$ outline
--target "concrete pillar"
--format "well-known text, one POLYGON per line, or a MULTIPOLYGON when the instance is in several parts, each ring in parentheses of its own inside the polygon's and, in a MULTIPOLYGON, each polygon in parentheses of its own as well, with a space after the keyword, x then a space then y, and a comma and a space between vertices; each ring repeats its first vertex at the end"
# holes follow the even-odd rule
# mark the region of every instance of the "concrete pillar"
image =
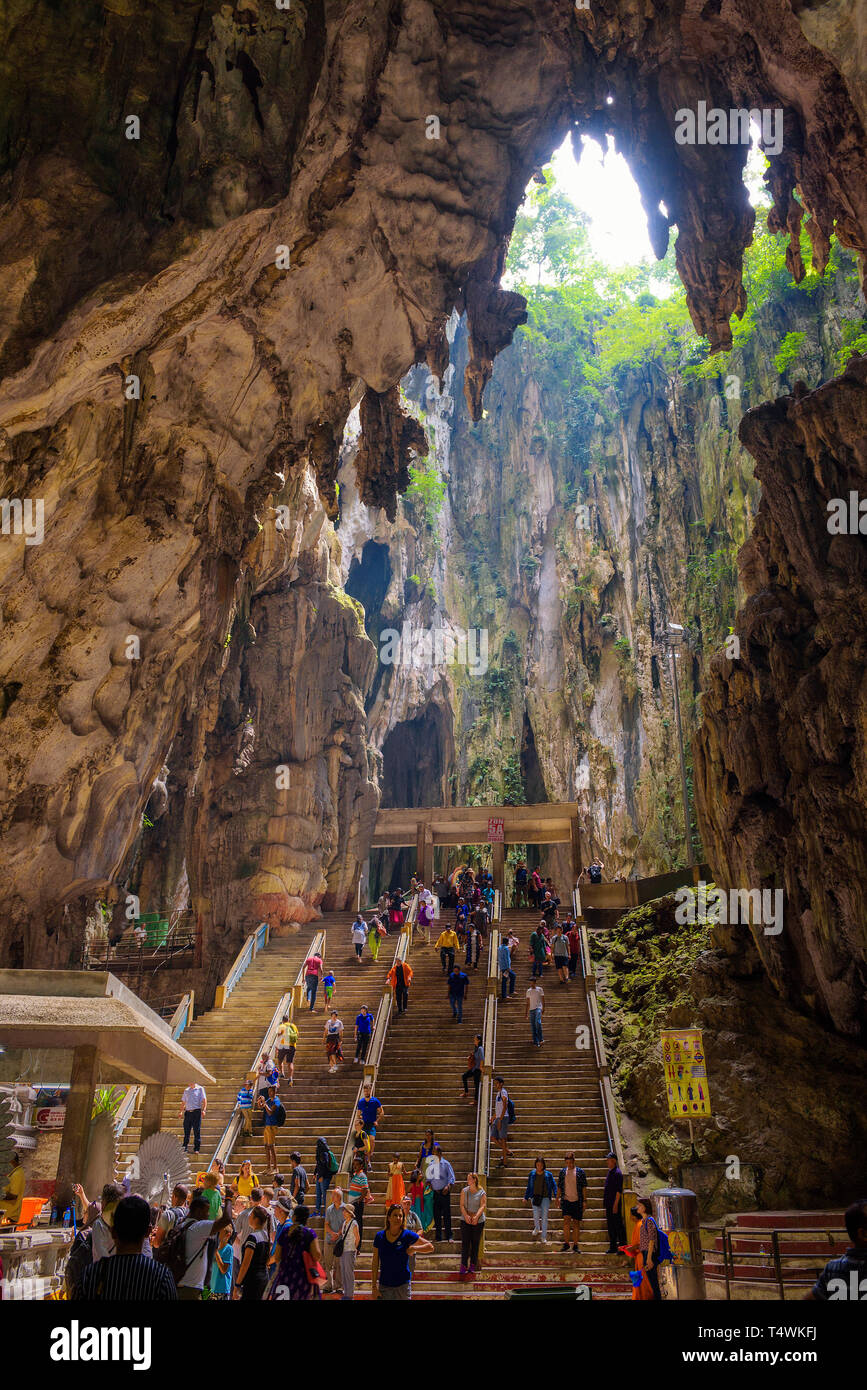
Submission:
POLYGON ((62 1210, 73 1203, 72 1184, 81 1182, 84 1176, 94 1096, 98 1080, 98 1051, 95 1046, 84 1045, 74 1048, 72 1070, 55 1185, 55 1206, 62 1210))
POLYGON ((570 823, 570 833, 572 857, 573 882, 571 886, 575 886, 583 866, 582 860, 580 822, 575 816, 570 823))
POLYGON ((492 843, 493 857, 493 870, 494 888, 500 890, 503 906, 506 907, 505 886, 505 846, 503 841, 496 841, 492 843))
POLYGON ((434 873, 434 852, 433 833, 430 825, 426 824, 424 828, 423 860, 422 877, 425 887, 429 889, 432 885, 434 873))
POLYGON ((165 1090, 164 1086, 149 1083, 146 1088, 145 1097, 141 1110, 141 1125, 140 1142, 143 1143, 147 1138, 161 1130, 165 1090))

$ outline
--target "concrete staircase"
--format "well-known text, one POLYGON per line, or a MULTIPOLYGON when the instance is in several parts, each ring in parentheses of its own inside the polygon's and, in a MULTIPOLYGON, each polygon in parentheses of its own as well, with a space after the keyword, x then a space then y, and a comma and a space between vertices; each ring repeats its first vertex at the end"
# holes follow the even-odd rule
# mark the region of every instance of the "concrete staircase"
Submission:
POLYGON ((376 1088, 385 1113, 378 1137, 371 1182, 377 1203, 366 1208, 362 1249, 357 1264, 356 1298, 369 1298, 371 1238, 383 1225, 387 1165, 396 1150, 410 1173, 426 1128, 432 1127, 456 1173, 456 1189, 452 1195, 453 1245, 441 1243, 434 1254, 418 1258, 413 1283, 413 1299, 504 1299, 512 1289, 538 1285, 590 1284, 594 1298, 630 1297, 631 1289, 623 1257, 607 1257, 607 1235, 601 1201, 608 1143, 593 1051, 575 1050, 575 1025, 590 1023, 581 979, 561 987, 551 967, 546 970, 545 1046, 538 1050, 531 1045, 529 1023, 524 1018, 525 991, 529 984, 528 939, 538 916, 518 909, 504 913, 503 928, 513 927, 520 939, 515 1000, 499 1008, 495 1068, 505 1076, 519 1116, 510 1143, 516 1155, 505 1171, 497 1167, 498 1150, 492 1153, 488 1192, 488 1220, 482 1268, 472 1282, 460 1281, 459 1191, 474 1163, 476 1108, 460 1100, 460 1081, 474 1033, 482 1029, 487 954, 470 974, 470 992, 461 1026, 452 1021, 438 951, 417 945, 411 958, 414 974, 408 1014, 391 1024, 376 1088), (581 1256, 559 1254, 563 1231, 558 1212, 552 1210, 547 1248, 532 1238, 532 1215, 522 1201, 527 1176, 537 1152, 543 1154, 556 1175, 569 1148, 588 1175, 587 1218, 582 1227, 581 1256))
MULTIPOLYGON (((311 926, 326 932, 325 964, 336 976, 334 1004, 344 1024, 344 1063, 338 1065, 338 1074, 330 1076, 324 1048, 323 1033, 327 1012, 321 984, 312 1015, 304 1001, 294 1017, 300 1034, 295 1063, 295 1085, 282 1080, 279 1093, 287 1112, 286 1124, 279 1130, 276 1143, 279 1170, 288 1181, 290 1170, 289 1153, 299 1151, 311 1185, 307 1196, 311 1214, 315 1204, 315 1155, 317 1138, 322 1136, 340 1161, 359 1086, 363 1078, 363 1066, 353 1063, 355 1018, 364 1004, 375 1015, 399 938, 397 932, 382 941, 378 962, 374 962, 366 945, 360 964, 349 936, 354 912, 328 914, 311 926)), ((255 1119, 253 1139, 240 1135, 226 1172, 234 1178, 242 1161, 249 1158, 261 1182, 270 1182, 271 1173, 265 1169, 261 1121, 255 1119)), ((311 1215, 310 1224, 322 1235, 322 1220, 311 1215)))
POLYGON ((576 1028, 591 1023, 581 974, 564 986, 551 965, 544 969, 543 1047, 533 1047, 529 1020, 525 1019, 525 992, 530 984, 529 937, 539 919, 536 912, 513 908, 503 913, 502 931, 513 930, 521 941, 512 958, 517 979, 513 1002, 498 1006, 495 1070, 503 1076, 516 1110, 516 1123, 508 1140, 515 1155, 504 1168, 499 1165, 499 1147, 492 1145, 488 1186, 489 1216, 485 1240, 486 1254, 481 1279, 489 1287, 505 1288, 538 1284, 590 1284, 593 1297, 629 1297, 631 1290, 624 1257, 606 1255, 608 1240, 601 1200, 609 1145, 593 1048, 576 1049, 576 1028), (532 1213, 522 1202, 528 1175, 537 1156, 544 1157, 556 1180, 566 1152, 572 1150, 586 1174, 585 1215, 581 1228, 580 1255, 559 1252, 563 1239, 559 1207, 550 1208, 547 1247, 532 1236, 532 1213))
MULTIPOLYGON (((420 943, 417 935, 409 958, 414 973, 406 1015, 393 1014, 375 1089, 385 1112, 378 1131, 370 1180, 375 1202, 365 1208, 363 1246, 357 1260, 356 1298, 369 1297, 372 1238, 384 1225, 388 1165, 396 1151, 404 1165, 406 1186, 427 1128, 432 1128, 457 1176, 451 1202, 454 1245, 442 1242, 435 1256, 418 1257, 413 1287, 414 1298, 459 1298, 466 1290, 457 1278, 460 1260, 459 1191, 474 1163, 476 1108, 462 1100, 461 1075, 466 1070, 475 1032, 481 1032, 485 998, 486 956, 483 950, 477 970, 466 970, 471 980, 461 1025, 453 1020, 438 950, 420 943)), ((446 922, 447 918, 431 927, 430 938, 435 941, 446 922)))
MULTIPOLYGON (((325 926, 325 920, 305 925, 298 935, 273 938, 252 962, 229 997, 224 1009, 213 1009, 199 1016, 182 1034, 180 1043, 198 1059, 216 1079, 216 1085, 208 1086, 208 1108, 202 1127, 200 1166, 205 1169, 231 1115, 241 1083, 282 995, 291 989, 316 931, 325 926)), ((183 1128, 179 1115, 183 1087, 166 1088, 162 1128, 182 1138, 183 1128)), ((128 1157, 138 1151, 140 1140, 140 1112, 131 1118, 119 1141, 118 1172, 124 1174, 128 1157)), ((302 1049, 309 1048, 309 1026, 302 1022, 302 1049)), ((196 1168, 191 1146, 190 1161, 194 1176, 196 1168)))

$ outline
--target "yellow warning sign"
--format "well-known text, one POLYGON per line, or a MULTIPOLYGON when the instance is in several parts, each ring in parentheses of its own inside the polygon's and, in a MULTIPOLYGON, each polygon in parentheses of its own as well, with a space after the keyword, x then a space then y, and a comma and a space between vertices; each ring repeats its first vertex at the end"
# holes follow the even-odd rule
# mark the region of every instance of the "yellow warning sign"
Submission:
POLYGON ((670 1117, 683 1120, 712 1115, 705 1055, 701 1031, 697 1029, 677 1030, 662 1030, 661 1037, 665 1081, 670 1117))

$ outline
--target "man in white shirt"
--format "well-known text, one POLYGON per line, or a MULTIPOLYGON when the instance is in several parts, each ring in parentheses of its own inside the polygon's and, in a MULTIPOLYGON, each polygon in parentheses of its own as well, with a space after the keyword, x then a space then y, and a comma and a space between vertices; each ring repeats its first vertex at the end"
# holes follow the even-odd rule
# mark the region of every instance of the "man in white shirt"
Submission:
POLYGON ((509 1095, 502 1077, 498 1075, 494 1078, 498 1088, 495 1097, 495 1104, 494 1113, 491 1118, 491 1125, 492 1137, 500 1143, 502 1156, 501 1163, 505 1165, 507 1157, 513 1156, 513 1152, 508 1147, 507 1139, 509 1124, 508 1104, 509 1095))
POLYGON ((363 948, 368 936, 368 927, 364 920, 358 916, 353 923, 351 930, 351 937, 355 950, 358 961, 362 960, 363 948))
POLYGON ((544 1006, 544 991, 540 983, 534 982, 526 992, 527 1002, 525 1012, 525 1017, 529 1017, 531 1023, 532 1039, 535 1046, 539 1047, 543 1046, 542 1021, 542 1014, 544 1006))
POLYGON ((180 1116, 183 1120, 183 1149, 187 1152, 191 1131, 194 1139, 194 1153, 199 1155, 201 1144, 201 1122, 206 1113, 207 1105, 207 1099, 205 1089, 197 1083, 191 1083, 183 1092, 180 1116))
POLYGON ((197 1197, 189 1205, 189 1221, 184 1231, 184 1257, 187 1267, 178 1284, 178 1299, 200 1301, 208 1266, 208 1241, 224 1228, 232 1225, 232 1217, 226 1206, 214 1222, 208 1216, 208 1201, 197 1197))

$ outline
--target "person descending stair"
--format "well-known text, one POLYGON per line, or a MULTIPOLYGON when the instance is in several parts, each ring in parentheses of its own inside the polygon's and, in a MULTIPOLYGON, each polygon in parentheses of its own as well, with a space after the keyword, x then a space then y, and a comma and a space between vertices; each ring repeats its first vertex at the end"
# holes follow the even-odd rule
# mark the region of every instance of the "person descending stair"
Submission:
POLYGON ((537 1047, 542 1047, 544 1040, 542 1026, 542 1016, 544 1008, 544 989, 534 978, 526 992, 526 1001, 525 1018, 529 1018, 533 1044, 537 1047))
POLYGON ((364 946, 368 938, 368 927, 360 912, 356 917, 351 928, 351 939, 359 965, 362 961, 364 946))
POLYGON ((448 979, 448 994, 454 1022, 463 1023, 463 1005, 469 991, 469 980, 467 975, 457 965, 452 971, 448 979))
POLYGON ((586 1173, 576 1163, 574 1151, 570 1151, 565 1156, 565 1161, 557 1179, 558 1199, 563 1221, 563 1234, 564 1242, 561 1248, 565 1254, 571 1248, 574 1254, 580 1253, 578 1242, 580 1238, 580 1224, 583 1217, 584 1199, 587 1183, 586 1173))
POLYGON ((454 969, 455 959, 455 954, 459 946, 459 939, 457 933, 452 928, 445 928, 436 941, 435 949, 439 950, 443 973, 448 975, 454 969))
POLYGON ((553 1176, 548 1169, 544 1158, 537 1157, 528 1176, 524 1197, 524 1204, 531 1206, 533 1218, 533 1237, 539 1237, 543 1245, 547 1244, 548 1219, 551 1202, 557 1198, 557 1186, 553 1176))
POLYGON ((337 1063, 345 1061, 342 1046, 342 1041, 344 1026, 336 1010, 332 1010, 323 1030, 323 1037, 326 1055, 329 1065, 329 1074, 335 1074, 337 1070, 337 1063))

